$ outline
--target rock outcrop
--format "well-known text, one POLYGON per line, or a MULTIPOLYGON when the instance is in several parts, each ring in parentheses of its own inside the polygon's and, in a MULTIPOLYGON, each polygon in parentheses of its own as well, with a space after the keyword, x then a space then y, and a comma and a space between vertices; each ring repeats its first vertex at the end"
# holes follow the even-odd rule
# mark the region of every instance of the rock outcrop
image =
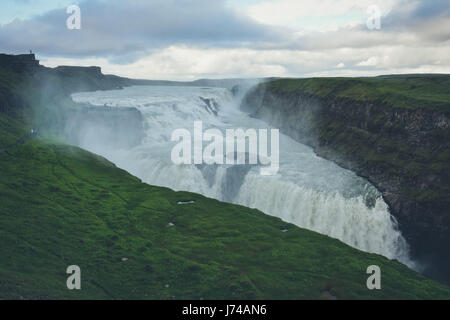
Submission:
POLYGON ((0 54, 0 71, 8 75, 10 83, 0 84, 0 112, 7 114, 28 114, 27 120, 31 128, 40 128, 47 133, 56 134, 62 134, 73 144, 82 145, 88 142, 95 142, 105 147, 116 148, 125 148, 134 146, 139 143, 144 134, 143 120, 139 110, 132 108, 117 108, 97 107, 74 103, 69 95, 76 92, 120 89, 131 84, 129 79, 111 75, 104 75, 99 67, 94 66, 90 67, 64 66, 49 68, 40 65, 34 54, 20 55, 10 55, 0 54), (29 109, 26 113, 25 108, 29 109))
POLYGON ((136 108, 100 107, 85 105, 80 105, 80 108, 68 111, 64 129, 64 134, 70 142, 76 145, 89 148, 94 146, 98 149, 110 150, 127 149, 139 145, 145 135, 142 115, 136 108))
POLYGON ((0 54, 0 67, 4 67, 9 68, 16 72, 34 72, 38 71, 41 67, 38 60, 35 59, 35 55, 33 54, 10 55, 6 54, 0 54))

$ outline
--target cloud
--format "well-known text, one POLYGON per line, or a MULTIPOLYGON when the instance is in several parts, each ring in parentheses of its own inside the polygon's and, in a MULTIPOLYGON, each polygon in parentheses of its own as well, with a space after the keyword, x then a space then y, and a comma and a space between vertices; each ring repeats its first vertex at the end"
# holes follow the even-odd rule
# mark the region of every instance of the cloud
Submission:
POLYGON ((288 48, 294 50, 319 50, 335 48, 365 48, 383 46, 395 46, 440 45, 450 40, 450 2, 446 0, 427 1, 423 0, 362 0, 358 1, 348 0, 319 0, 312 2, 307 2, 292 0, 263 1, 250 8, 250 15, 256 20, 276 24, 282 24, 296 29, 277 43, 278 47, 288 48), (373 5, 379 6, 381 15, 381 30, 369 30, 365 24, 369 16, 367 8, 373 5))
POLYGON ((268 76, 285 77, 312 76, 324 75, 328 76, 335 75, 345 76, 376 75, 393 73, 410 72, 416 73, 423 72, 450 72, 450 58, 448 54, 450 46, 440 48, 406 47, 397 47, 363 48, 357 49, 345 48, 331 49, 320 51, 306 51, 279 49, 275 50, 266 50, 243 48, 204 48, 184 46, 172 46, 157 51, 134 62, 126 65, 113 64, 105 58, 97 59, 59 59, 49 58, 42 61, 45 65, 53 67, 59 65, 100 65, 105 73, 145 79, 159 79, 190 80, 198 78, 270 77, 268 76), (409 54, 413 51, 414 55, 409 54))
POLYGON ((413 0, 401 2, 401 5, 396 6, 390 15, 384 19, 384 28, 392 32, 408 32, 416 35, 420 41, 433 42, 450 41, 450 2, 447 0, 421 1, 413 0))
POLYGON ((130 61, 153 50, 176 44, 190 44, 210 46, 241 46, 247 43, 273 41, 281 36, 277 31, 257 22, 227 6, 224 0, 151 0, 135 0, 127 1, 115 0, 107 1, 94 0, 81 2, 81 30, 67 30, 66 25, 67 14, 65 8, 51 11, 39 16, 24 21, 16 20, 0 27, 0 41, 4 47, 14 51, 25 51, 31 48, 46 55, 89 56, 113 56, 121 55, 122 62, 130 61))
POLYGON ((356 64, 356 66, 363 66, 361 67, 370 66, 377 66, 379 64, 379 60, 378 57, 373 56, 368 59, 364 61, 362 61, 356 64))
POLYGON ((46 65, 66 64, 99 65, 107 72, 130 77, 185 80, 208 77, 212 78, 278 76, 284 77, 331 75, 373 75, 406 72, 450 72, 450 2, 436 0, 437 10, 429 1, 409 0, 352 1, 348 0, 303 2, 290 0, 263 1, 249 9, 249 15, 231 8, 226 0, 157 0, 105 1, 95 0, 81 3, 82 15, 82 31, 70 31, 65 28, 66 10, 55 10, 26 21, 16 21, 0 28, 0 43, 10 50, 24 51, 31 49, 38 52, 46 65), (381 30, 370 30, 366 27, 367 5, 378 4, 382 13, 381 30), (314 19, 336 21, 336 14, 346 17, 337 27, 303 28, 305 18, 309 24, 314 19), (354 22, 352 15, 355 11, 361 13, 360 22, 354 22))
POLYGON ((355 23, 361 23, 365 21, 367 8, 372 5, 377 5, 383 15, 387 15, 401 0, 323 0, 308 1, 288 0, 273 0, 271 1, 263 1, 252 6, 249 10, 251 17, 258 21, 276 25, 288 25, 292 27, 298 27, 320 31, 334 29, 351 25, 355 23))

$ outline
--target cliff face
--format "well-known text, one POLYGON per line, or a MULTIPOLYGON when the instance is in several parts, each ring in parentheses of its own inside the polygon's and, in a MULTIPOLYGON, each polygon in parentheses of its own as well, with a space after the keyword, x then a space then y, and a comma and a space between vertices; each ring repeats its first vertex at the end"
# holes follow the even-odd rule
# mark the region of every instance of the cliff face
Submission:
POLYGON ((0 112, 7 114, 16 113, 20 110, 22 110, 24 105, 24 102, 21 96, 17 94, 8 88, 6 87, 0 86, 0 112))
POLYGON ((69 110, 65 121, 64 134, 70 142, 76 145, 88 148, 93 147, 97 150, 111 150, 126 149, 138 145, 145 135, 144 132, 143 119, 141 114, 136 108, 118 108, 98 107, 85 105, 81 105, 80 108, 69 110))
POLYGON ((447 246, 450 242, 450 125, 448 110, 442 109, 416 107, 412 108, 400 107, 383 99, 367 99, 363 101, 346 97, 337 90, 329 94, 312 93, 309 89, 286 90, 280 89, 280 84, 269 84, 255 87, 243 100, 242 108, 258 118, 263 119, 298 141, 312 146, 318 155, 331 160, 369 180, 381 191, 393 214, 397 219, 401 230, 411 246, 413 257, 423 264, 427 275, 445 282, 450 282, 450 256, 447 246))
MULTIPOLYGON (((143 120, 139 111, 134 108, 113 108, 92 106, 88 104, 75 104, 68 107, 63 116, 63 135, 72 143, 76 145, 88 148, 95 144, 97 149, 109 149, 113 150, 129 148, 139 144, 144 135, 143 120)), ((124 86, 130 85, 128 79, 110 75, 104 75, 99 67, 94 66, 90 67, 60 66, 52 70, 57 79, 63 83, 62 90, 67 95, 75 92, 88 91, 120 89, 124 86)))
POLYGON ((51 93, 60 93, 69 94, 74 92, 85 91, 106 90, 119 89, 125 86, 129 86, 133 84, 131 79, 110 75, 103 74, 101 68, 96 66, 89 67, 67 66, 61 66, 54 68, 48 68, 39 64, 39 60, 36 59, 34 54, 11 55, 5 54, 0 54, 0 71, 9 73, 8 77, 20 75, 22 82, 29 82, 33 86, 46 86, 46 91, 53 89, 51 93))
POLYGON ((64 90, 65 94, 70 94, 76 92, 88 91, 121 89, 125 86, 132 85, 129 79, 111 75, 106 75, 102 73, 101 68, 96 66, 88 67, 60 66, 53 69, 47 69, 47 76, 52 77, 56 80, 62 82, 62 90, 64 90))
POLYGON ((85 74, 89 74, 94 77, 98 77, 99 78, 103 76, 102 71, 101 73, 101 68, 96 66, 87 67, 71 66, 59 66, 54 69, 55 71, 60 73, 64 73, 69 76, 79 76, 85 74))
POLYGON ((0 66, 5 66, 17 72, 35 72, 39 70, 41 66, 40 67, 39 61, 35 59, 35 54, 10 55, 4 54, 0 54, 0 66))
POLYGON ((123 148, 137 145, 144 134, 142 117, 137 109, 103 108, 73 103, 69 95, 75 92, 119 89, 127 85, 131 85, 129 79, 103 74, 100 67, 86 67, 64 66, 49 68, 40 65, 33 55, 10 55, 0 54, 0 112, 6 115, 24 115, 24 120, 30 128, 40 128, 42 132, 46 132, 63 135, 76 145, 80 145, 88 141, 94 141, 103 146, 108 146, 112 148, 123 148))

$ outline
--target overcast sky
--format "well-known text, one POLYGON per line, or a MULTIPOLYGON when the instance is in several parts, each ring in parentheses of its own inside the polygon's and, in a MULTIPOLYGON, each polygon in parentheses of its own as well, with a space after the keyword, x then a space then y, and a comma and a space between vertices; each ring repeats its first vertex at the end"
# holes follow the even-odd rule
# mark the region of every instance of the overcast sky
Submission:
POLYGON ((24 53, 32 49, 44 65, 53 67, 59 65, 97 65, 102 67, 104 72, 135 78, 185 80, 202 78, 256 77, 364 76, 397 73, 450 73, 450 0, 444 0, 180 0, 0 0, 0 53, 24 53), (81 30, 69 30, 66 26, 67 6, 77 4, 81 10, 81 30), (374 6, 381 12, 380 29, 368 28, 367 19, 373 27, 372 10, 374 6))

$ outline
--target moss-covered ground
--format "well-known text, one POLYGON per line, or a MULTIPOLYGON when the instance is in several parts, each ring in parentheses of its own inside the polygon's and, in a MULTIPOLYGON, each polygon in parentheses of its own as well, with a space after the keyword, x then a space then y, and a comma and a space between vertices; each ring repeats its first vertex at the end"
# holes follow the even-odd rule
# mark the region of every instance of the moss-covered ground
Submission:
POLYGON ((117 168, 106 160, 83 150, 43 138, 38 138, 0 155, 0 298, 53 299, 218 299, 325 299, 324 292, 328 292, 340 299, 400 298, 405 299, 450 298, 450 289, 425 278, 398 262, 356 250, 335 239, 296 227, 252 209, 224 203, 195 194, 174 191, 141 183, 138 179, 117 168), (69 291, 66 287, 66 268, 70 265, 79 265, 82 271, 82 290, 69 291), (366 268, 370 265, 379 265, 382 271, 382 290, 369 291, 366 286, 366 268), (195 201, 181 206, 179 201, 195 201))
POLYGON ((387 76, 367 78, 319 78, 297 79, 284 79, 271 82, 267 84, 271 89, 283 92, 295 92, 299 90, 303 92, 323 97, 331 96, 341 98, 346 98, 358 101, 373 101, 387 103, 395 107, 413 109, 422 108, 450 113, 450 77, 447 75, 415 75, 387 76))
MULTIPOLYGON (((333 296, 339 299, 450 299, 450 288, 427 279, 398 262, 354 249, 335 239, 302 229, 252 209, 224 203, 195 194, 174 191, 145 184, 101 157, 66 144, 41 130, 43 134, 36 138, 0 154, 0 299, 248 299, 326 299, 333 296), (366 270, 369 265, 381 266, 382 290, 369 291, 366 286, 366 270), (81 269, 81 290, 68 290, 66 286, 66 267, 77 264, 81 269), (181 205, 179 201, 194 202, 181 205)), ((3 106, 0 116, 0 148, 10 145, 29 133, 31 126, 26 120, 36 102, 28 96, 39 97, 34 92, 19 93, 23 97, 25 106, 16 106, 17 100, 2 100, 3 106)), ((11 83, 5 80, 0 85, 5 92, 11 89, 11 83)))

